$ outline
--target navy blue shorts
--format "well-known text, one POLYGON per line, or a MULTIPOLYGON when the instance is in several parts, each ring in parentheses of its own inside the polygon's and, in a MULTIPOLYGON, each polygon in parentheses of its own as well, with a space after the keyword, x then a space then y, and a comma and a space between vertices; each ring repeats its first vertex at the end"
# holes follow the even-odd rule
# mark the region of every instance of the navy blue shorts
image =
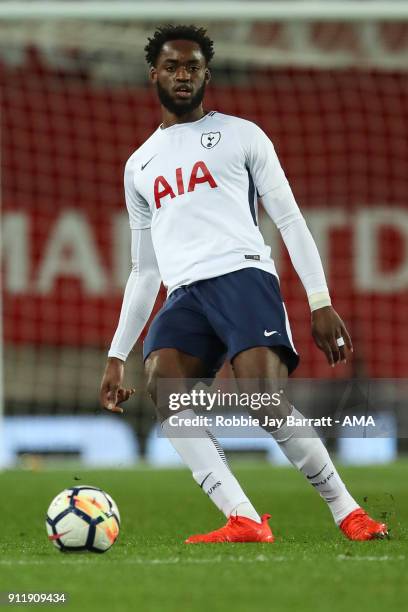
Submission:
POLYGON ((227 359, 231 361, 240 352, 258 346, 281 347, 280 354, 291 374, 299 363, 299 357, 293 344, 287 314, 280 292, 278 279, 272 274, 252 267, 243 269, 220 276, 195 282, 177 289, 171 294, 153 320, 144 342, 143 353, 145 359, 155 350, 166 348, 174 348, 201 359, 207 365, 209 378, 213 377, 227 359))

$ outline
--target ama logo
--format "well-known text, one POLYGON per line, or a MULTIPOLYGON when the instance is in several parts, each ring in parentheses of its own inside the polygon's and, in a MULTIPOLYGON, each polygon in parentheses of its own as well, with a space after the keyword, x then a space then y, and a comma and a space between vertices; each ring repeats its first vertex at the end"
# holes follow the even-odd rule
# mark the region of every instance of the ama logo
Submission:
POLYGON ((204 161, 197 161, 192 168, 187 185, 184 183, 183 168, 177 168, 175 174, 175 189, 163 175, 157 177, 154 182, 154 195, 156 207, 157 209, 161 208, 161 200, 168 196, 172 199, 178 196, 184 195, 186 191, 191 193, 195 190, 197 185, 207 183, 211 189, 216 188, 217 184, 210 171, 204 161))

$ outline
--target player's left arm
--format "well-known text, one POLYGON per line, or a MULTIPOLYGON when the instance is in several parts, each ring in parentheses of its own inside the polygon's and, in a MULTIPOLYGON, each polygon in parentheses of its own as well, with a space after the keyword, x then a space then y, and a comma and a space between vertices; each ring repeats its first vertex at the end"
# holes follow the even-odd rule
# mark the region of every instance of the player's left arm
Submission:
POLYGON ((256 137, 252 138, 248 156, 248 164, 265 210, 279 229, 290 256, 293 265, 306 291, 311 311, 312 335, 317 345, 325 354, 329 364, 333 366, 338 362, 346 360, 347 350, 352 351, 352 344, 350 336, 343 321, 331 305, 331 300, 320 256, 315 242, 300 211, 276 154, 272 142, 256 125, 256 137), (344 339, 344 346, 339 347, 337 341, 340 337, 344 339))
POLYGON ((346 361, 346 350, 352 351, 352 344, 350 336, 343 321, 331 305, 331 300, 320 256, 317 247, 303 216, 300 211, 287 181, 279 187, 262 195, 262 202, 266 211, 271 217, 279 229, 290 256, 293 265, 306 291, 311 311, 312 335, 317 345, 325 354, 330 365, 334 365, 340 361, 346 361), (344 338, 344 346, 338 346, 337 339, 344 338))

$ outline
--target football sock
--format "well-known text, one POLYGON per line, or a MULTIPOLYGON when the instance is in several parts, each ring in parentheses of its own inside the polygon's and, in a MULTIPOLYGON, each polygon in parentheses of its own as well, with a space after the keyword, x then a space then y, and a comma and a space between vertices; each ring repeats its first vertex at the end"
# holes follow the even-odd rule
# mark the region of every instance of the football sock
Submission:
MULTIPOLYGON (((324 445, 312 426, 291 426, 286 424, 271 433, 290 462, 302 472, 310 483, 327 503, 335 521, 338 525, 351 512, 359 507, 357 503, 348 492, 335 467, 324 445)), ((296 419, 303 419, 303 415, 294 408, 292 414, 296 419)))
POLYGON ((249 501, 241 503, 231 511, 230 515, 236 516, 240 516, 248 518, 261 524, 261 519, 255 509, 249 501))
MULTIPOLYGON (((232 514, 247 517, 260 523, 261 519, 245 494, 229 467, 223 451, 217 440, 211 432, 202 427, 184 426, 180 420, 178 425, 170 425, 168 418, 162 424, 162 430, 184 462, 192 472, 193 478, 219 509, 227 518, 232 514)), ((172 416, 180 419, 194 418, 196 414, 193 410, 187 409, 178 414, 172 416)))

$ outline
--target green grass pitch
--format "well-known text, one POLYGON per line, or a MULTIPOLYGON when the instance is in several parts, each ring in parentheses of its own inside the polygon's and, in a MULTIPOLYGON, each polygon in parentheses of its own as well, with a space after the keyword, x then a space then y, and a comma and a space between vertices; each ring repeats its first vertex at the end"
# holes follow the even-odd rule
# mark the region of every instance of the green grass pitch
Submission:
POLYGON ((359 612, 398 611, 406 608, 408 589, 407 571, 408 509, 407 462, 402 461, 389 466, 341 469, 351 491, 370 512, 379 518, 386 512, 392 538, 388 541, 356 543, 346 541, 334 526, 325 504, 296 471, 290 468, 273 468, 261 463, 237 464, 233 469, 260 513, 271 512, 276 544, 183 545, 183 540, 187 535, 216 528, 225 521, 195 484, 187 470, 159 470, 141 469, 117 471, 10 471, 0 474, 2 509, 2 528, 0 540, 0 591, 26 592, 63 591, 69 596, 68 608, 74 610, 168 612, 177 610, 239 612, 281 610, 287 612, 334 612, 354 609, 359 612), (60 490, 76 484, 89 484, 103 488, 117 501, 122 517, 120 540, 104 555, 60 553, 47 541, 43 517, 49 502, 60 490))

